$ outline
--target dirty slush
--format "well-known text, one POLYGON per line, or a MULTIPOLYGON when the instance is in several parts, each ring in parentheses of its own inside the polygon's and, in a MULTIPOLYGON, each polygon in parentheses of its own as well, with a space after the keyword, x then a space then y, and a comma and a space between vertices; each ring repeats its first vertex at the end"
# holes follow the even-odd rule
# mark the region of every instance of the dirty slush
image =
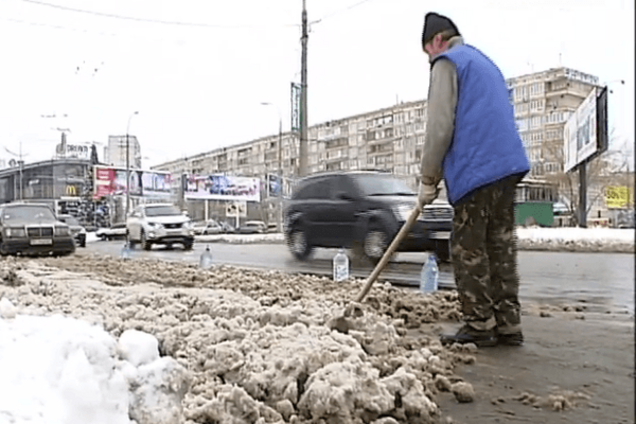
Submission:
MULTIPOLYGON (((438 406, 443 396, 459 403, 473 402, 475 395, 472 385, 456 374, 457 366, 475 364, 477 348, 473 345, 443 347, 438 340, 439 322, 457 322, 461 319, 456 292, 448 291, 427 295, 395 288, 387 284, 376 284, 363 304, 356 305, 347 317, 347 333, 337 331, 333 320, 364 283, 359 280, 334 283, 331 279, 282 273, 249 271, 223 266, 206 271, 187 265, 148 260, 123 261, 105 256, 81 254, 76 257, 32 260, 10 258, 0 262, 0 295, 16 300, 23 313, 47 315, 59 313, 93 322, 117 338, 128 328, 143 331, 158 337, 161 355, 174 357, 190 374, 188 390, 184 398, 182 423, 376 423, 453 423, 438 406)), ((563 399, 535 399, 528 395, 522 401, 556 409, 562 408, 563 399)))

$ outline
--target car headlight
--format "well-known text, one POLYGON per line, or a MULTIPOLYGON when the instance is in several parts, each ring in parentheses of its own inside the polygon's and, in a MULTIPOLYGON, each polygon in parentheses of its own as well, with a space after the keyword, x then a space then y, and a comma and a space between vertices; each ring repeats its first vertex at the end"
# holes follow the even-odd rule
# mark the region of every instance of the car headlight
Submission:
POLYGON ((5 233, 8 238, 12 237, 17 238, 26 237, 26 232, 24 228, 18 228, 6 228, 5 233))
POLYGON ((406 204, 403 204, 393 207, 393 211, 397 218, 400 220, 406 221, 410 215, 414 207, 414 205, 406 204))
POLYGON ((57 226, 55 228, 55 235, 60 236, 66 236, 70 235, 70 232, 69 227, 65 227, 57 226))
POLYGON ((193 229, 193 226, 192 222, 186 222, 183 224, 183 228, 188 229, 193 229))
POLYGON ((156 223, 150 222, 148 223, 149 227, 150 227, 154 229, 159 229, 163 228, 163 225, 160 223, 156 223))

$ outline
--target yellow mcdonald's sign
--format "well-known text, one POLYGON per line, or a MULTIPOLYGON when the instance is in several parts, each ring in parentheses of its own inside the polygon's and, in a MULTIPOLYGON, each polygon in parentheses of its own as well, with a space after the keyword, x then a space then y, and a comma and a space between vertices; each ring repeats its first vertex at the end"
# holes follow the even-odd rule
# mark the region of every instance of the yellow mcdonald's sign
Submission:
POLYGON ((67 185, 66 188, 66 195, 69 196, 76 196, 77 194, 77 190, 75 186, 73 185, 67 185))

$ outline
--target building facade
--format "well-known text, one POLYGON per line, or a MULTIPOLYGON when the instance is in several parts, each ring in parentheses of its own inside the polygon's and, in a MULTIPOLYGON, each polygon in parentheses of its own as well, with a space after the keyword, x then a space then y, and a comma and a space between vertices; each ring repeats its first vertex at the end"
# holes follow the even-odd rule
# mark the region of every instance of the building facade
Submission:
POLYGON ((558 68, 513 78, 507 80, 508 87, 512 94, 512 101, 519 132, 532 165, 531 176, 538 178, 563 172, 564 158, 563 152, 564 142, 564 127, 568 119, 593 89, 599 85, 599 81, 597 77, 567 68, 558 68))
MULTIPOLYGON (((398 104, 371 112, 313 125, 308 130, 308 173, 323 171, 379 169, 391 172, 401 177, 413 188, 417 187, 426 128, 426 100, 398 104)), ((571 115, 599 82, 597 77, 565 67, 561 67, 505 80, 509 89, 519 132, 532 166, 529 177, 549 180, 552 176, 556 185, 564 176, 563 134, 565 124, 571 115)), ((234 175, 252 176, 264 179, 266 174, 277 172, 279 165, 278 135, 272 135, 238 145, 222 148, 158 165, 154 169, 172 172, 177 180, 180 174, 224 173, 234 175)), ((298 137, 296 133, 284 133, 280 148, 283 177, 295 178, 298 174, 298 137)), ((595 216, 606 211, 600 193, 602 187, 597 184, 590 184, 590 198, 595 204, 591 211, 595 216)), ((568 187, 562 184, 561 193, 568 187)))
POLYGON ((129 164, 131 169, 139 169, 142 167, 141 160, 141 153, 140 144, 134 135, 121 135, 117 136, 109 136, 107 145, 104 149, 104 163, 111 166, 126 168, 127 164, 126 153, 128 143, 129 149, 129 164))
MULTIPOLYGON (((388 108, 315 125, 308 128, 308 173, 339 170, 383 169, 404 177, 412 186, 416 187, 420 164, 425 131, 426 101, 417 101, 395 105, 388 108)), ((154 166, 154 170, 169 171, 177 178, 181 174, 225 173, 229 175, 251 176, 265 179, 266 174, 277 173, 280 166, 284 178, 296 178, 298 174, 298 133, 283 133, 280 149, 278 135, 267 136, 248 142, 203 153, 154 166)))

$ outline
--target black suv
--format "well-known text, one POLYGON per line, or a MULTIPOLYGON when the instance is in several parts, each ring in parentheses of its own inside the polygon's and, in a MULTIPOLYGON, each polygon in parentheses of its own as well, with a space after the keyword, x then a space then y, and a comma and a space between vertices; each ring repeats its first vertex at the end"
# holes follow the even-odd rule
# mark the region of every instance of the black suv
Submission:
MULTIPOLYGON (((353 248, 374 262, 379 260, 416 205, 418 196, 403 181, 389 173, 360 171, 317 174, 306 178, 299 182, 285 208, 284 215, 284 232, 289 249, 296 258, 302 260, 306 259, 315 247, 334 248, 353 248)), ((398 251, 434 251, 441 261, 448 261, 450 256, 450 238, 452 227, 453 209, 447 202, 437 201, 431 205, 427 205, 405 240, 398 246, 398 251)))

